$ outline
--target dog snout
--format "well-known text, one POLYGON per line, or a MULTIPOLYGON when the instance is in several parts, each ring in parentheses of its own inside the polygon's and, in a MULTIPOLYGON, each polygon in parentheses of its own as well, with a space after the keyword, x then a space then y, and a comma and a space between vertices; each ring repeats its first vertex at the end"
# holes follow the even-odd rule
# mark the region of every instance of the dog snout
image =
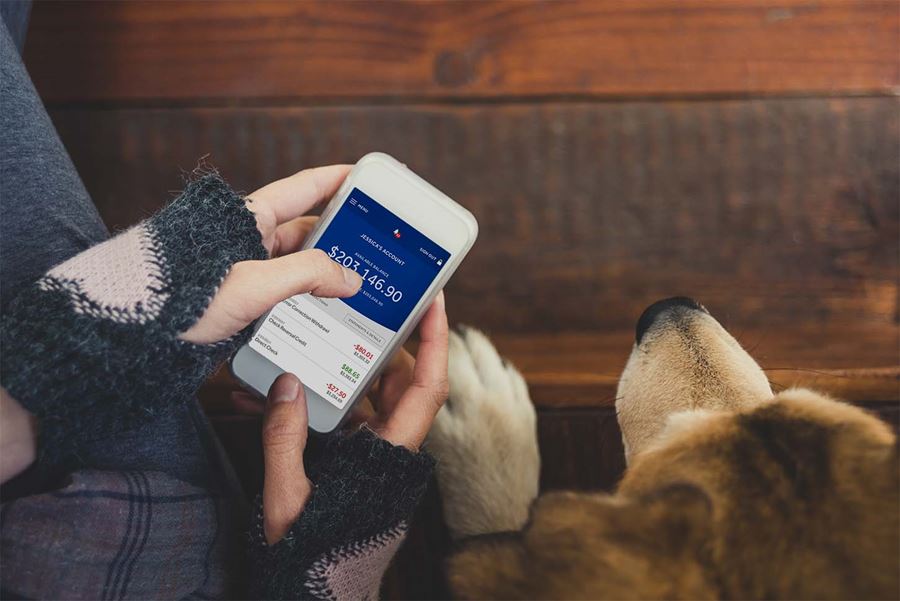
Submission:
POLYGON ((688 297, 678 296, 661 300, 652 304, 643 312, 638 321, 636 327, 636 341, 639 345, 646 333, 652 329, 654 325, 679 313, 699 311, 708 314, 708 311, 697 301, 688 297))

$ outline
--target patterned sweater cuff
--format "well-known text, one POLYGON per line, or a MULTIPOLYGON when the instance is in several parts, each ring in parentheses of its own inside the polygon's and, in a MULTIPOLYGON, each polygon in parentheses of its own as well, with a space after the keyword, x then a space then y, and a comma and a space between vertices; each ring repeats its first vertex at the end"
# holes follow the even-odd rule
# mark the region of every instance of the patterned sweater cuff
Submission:
POLYGON ((44 463, 57 464, 66 456, 77 457, 79 445, 136 427, 171 408, 172 404, 192 395, 209 373, 246 338, 247 332, 213 345, 192 345, 177 337, 200 317, 231 266, 237 261, 267 257, 254 217, 242 200, 217 174, 206 174, 189 183, 181 195, 156 216, 52 268, 34 285, 23 291, 5 310, 0 323, 0 379, 9 393, 40 419, 40 456, 44 463))
POLYGON ((376 597, 382 575, 405 535, 408 523, 426 488, 434 466, 434 460, 425 452, 414 453, 386 442, 366 427, 348 435, 335 435, 328 442, 319 463, 310 470, 309 476, 315 488, 303 512, 282 540, 271 547, 265 542, 261 504, 259 499, 251 533, 251 591, 256 597, 277 599, 288 598, 344 599, 376 597))

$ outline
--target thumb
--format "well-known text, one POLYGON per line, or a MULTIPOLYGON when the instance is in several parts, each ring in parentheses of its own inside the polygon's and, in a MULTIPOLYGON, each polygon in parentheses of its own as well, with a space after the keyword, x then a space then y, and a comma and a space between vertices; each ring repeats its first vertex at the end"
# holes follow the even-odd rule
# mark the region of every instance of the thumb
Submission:
POLYGON ((272 545, 281 539, 300 515, 311 493, 312 487, 306 476, 303 464, 303 453, 307 439, 308 415, 304 388, 295 375, 285 373, 278 377, 270 388, 263 423, 263 446, 265 471, 263 491, 263 501, 264 529, 267 542, 272 545))

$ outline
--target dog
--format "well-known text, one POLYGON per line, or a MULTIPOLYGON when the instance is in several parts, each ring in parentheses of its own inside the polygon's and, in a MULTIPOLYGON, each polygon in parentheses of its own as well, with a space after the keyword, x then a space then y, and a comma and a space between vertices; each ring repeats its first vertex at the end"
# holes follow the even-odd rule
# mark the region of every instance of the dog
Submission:
POLYGON ((795 389, 774 393, 761 367, 701 305, 687 298, 673 298, 651 305, 638 320, 635 345, 619 382, 616 405, 628 467, 615 493, 555 492, 538 496, 539 461, 535 413, 522 375, 500 357, 486 336, 471 328, 453 334, 450 349, 450 398, 439 414, 426 446, 438 460, 438 481, 450 535, 459 542, 447 563, 448 581, 455 596, 468 599, 604 599, 897 598, 900 593, 900 471, 896 436, 884 422, 860 409, 809 390, 795 389))

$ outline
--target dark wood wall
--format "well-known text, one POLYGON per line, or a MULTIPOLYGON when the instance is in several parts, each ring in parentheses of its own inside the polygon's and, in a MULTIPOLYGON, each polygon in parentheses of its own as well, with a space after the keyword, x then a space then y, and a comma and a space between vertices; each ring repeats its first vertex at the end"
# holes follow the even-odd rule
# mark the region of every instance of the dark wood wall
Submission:
MULTIPOLYGON (((900 113, 900 12, 896 1, 598 0, 579 2, 70 2, 36 4, 25 53, 33 79, 103 216, 112 227, 127 226, 155 209, 181 186, 181 174, 206 154, 237 187, 250 190, 305 166, 354 161, 370 149, 390 152, 472 210, 481 223, 481 239, 447 290, 450 319, 484 328, 525 372, 539 411, 545 487, 609 488, 624 467, 612 403, 617 378, 630 349, 634 322, 647 303, 676 293, 699 298, 758 358, 776 385, 811 384, 896 417, 900 368, 900 113)), ((390 579, 391 596, 423 597, 438 594, 440 532, 418 530, 390 579)), ((230 424, 223 431, 239 440, 245 430, 230 424)), ((436 521, 435 498, 421 521, 436 521)), ((245 474, 256 469, 246 456, 245 474)))

